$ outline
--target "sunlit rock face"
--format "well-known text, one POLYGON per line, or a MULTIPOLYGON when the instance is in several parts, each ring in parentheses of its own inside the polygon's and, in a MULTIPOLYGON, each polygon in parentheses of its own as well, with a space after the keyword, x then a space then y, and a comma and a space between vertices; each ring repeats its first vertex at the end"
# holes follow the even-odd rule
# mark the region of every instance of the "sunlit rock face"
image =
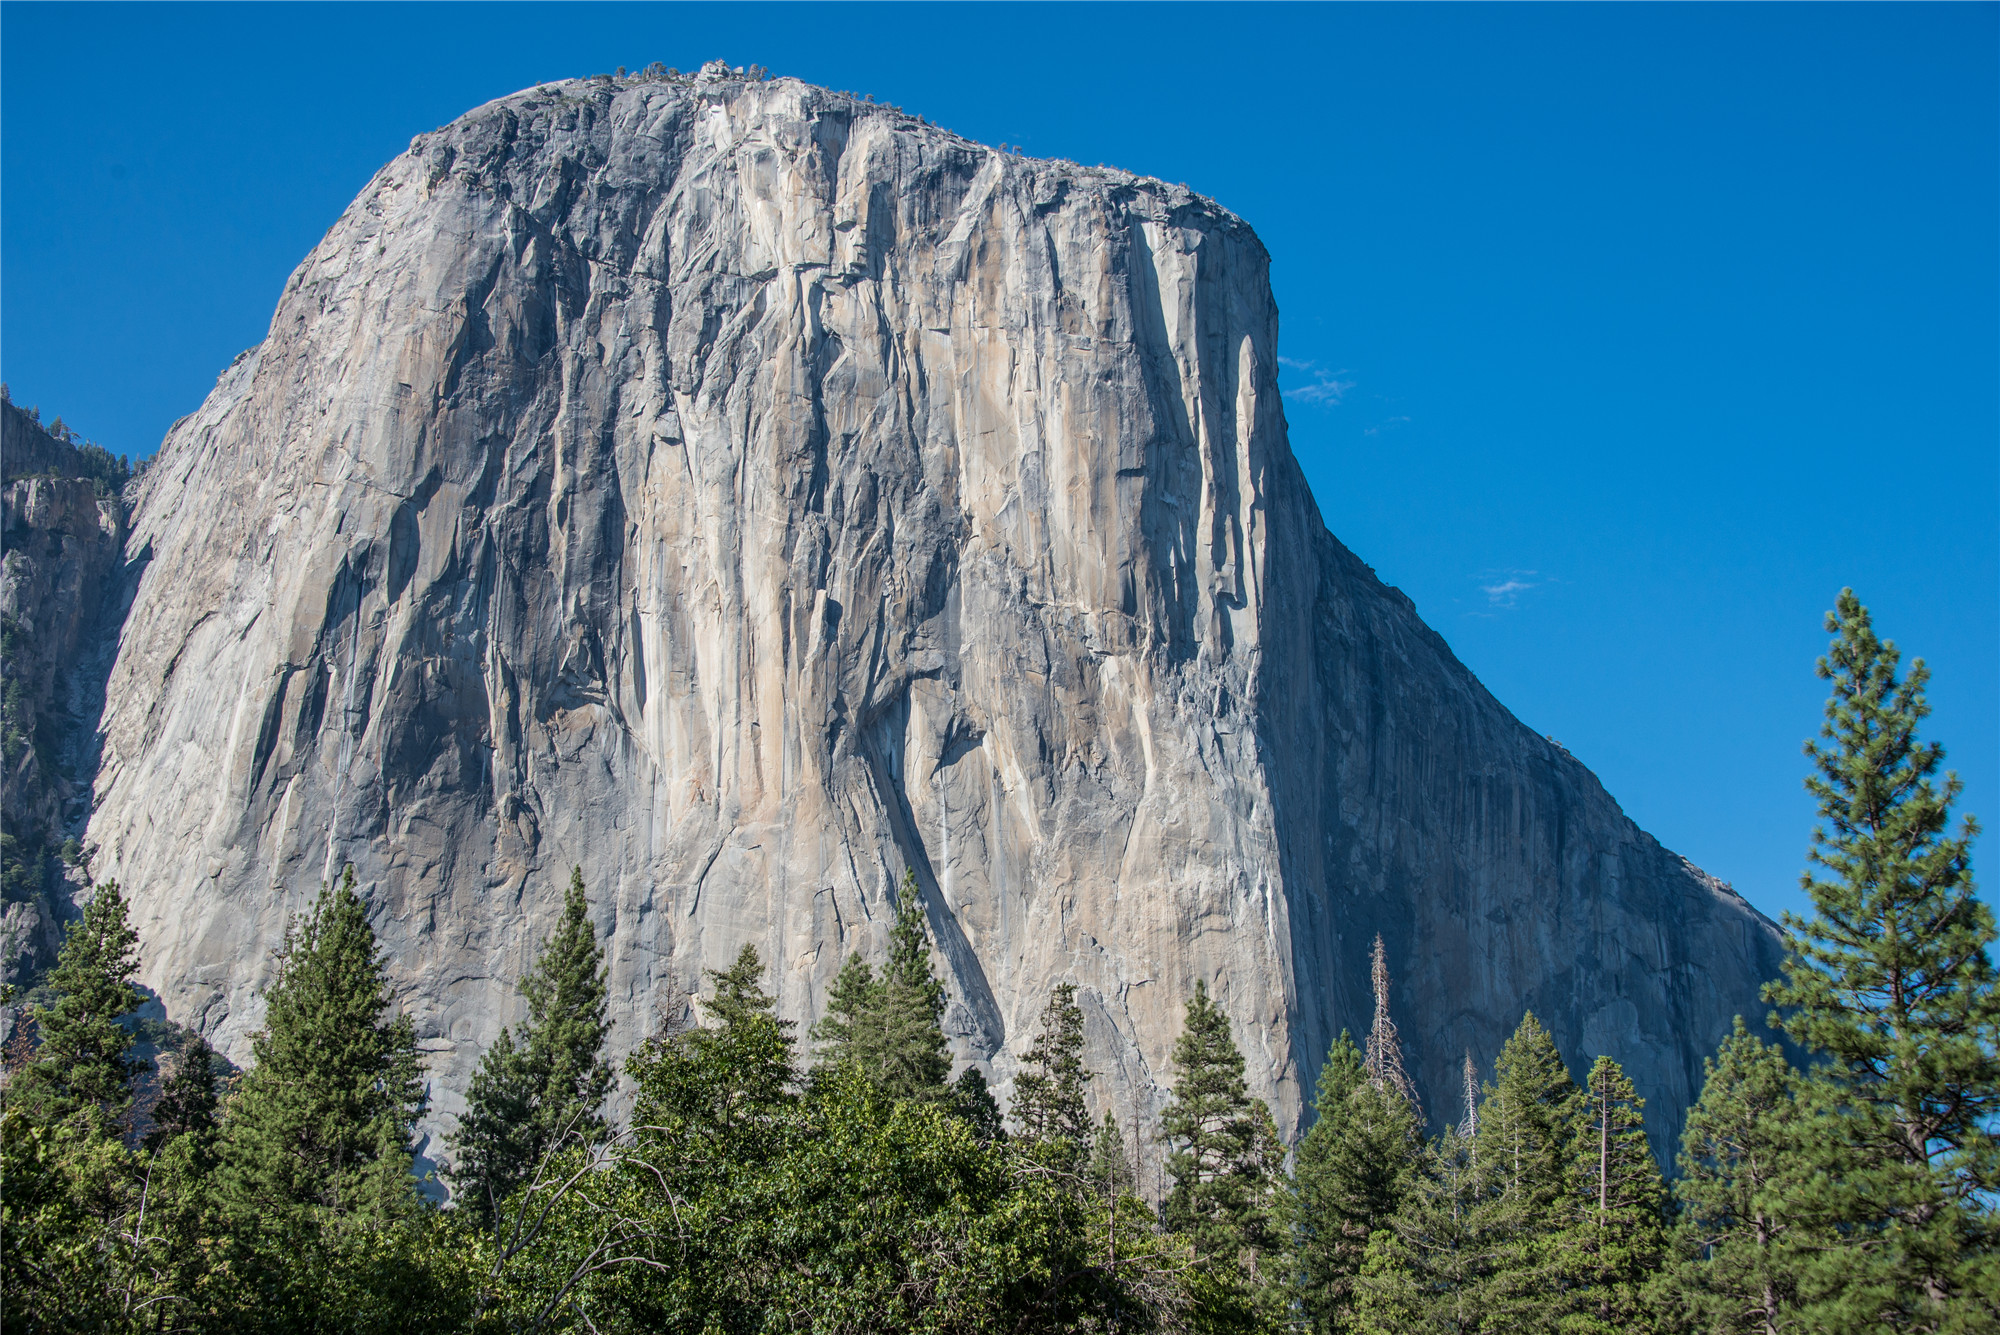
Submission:
POLYGON ((1462 1050, 1485 1065, 1529 1006, 1579 1063, 1609 1051, 1635 1074, 1657 1133, 1677 1125, 1709 1049, 1776 963, 1769 923, 1632 825, 1586 769, 1508 715, 1414 612, 1327 532, 1286 441, 1267 254, 1247 225, 1210 201, 1150 178, 998 153, 899 112, 787 79, 761 83, 711 67, 696 78, 564 82, 500 99, 429 135, 381 171, 290 279, 267 337, 169 437, 139 496, 131 543, 148 554, 112 676, 92 840, 134 900, 148 986, 243 1061, 288 917, 350 860, 430 1057, 436 1124, 447 1126, 480 1051, 522 1008, 514 990, 580 864, 605 938, 620 1050, 683 1014, 703 975, 755 944, 787 1014, 810 1021, 846 953, 880 951, 906 865, 921 884, 948 981, 954 1050, 1006 1088, 1052 983, 1078 984, 1102 1105, 1147 1114, 1164 1100, 1183 1003, 1204 978, 1232 1014, 1254 1087, 1292 1127, 1331 1036, 1366 1024, 1368 943, 1386 934, 1411 1064, 1442 1118, 1453 1117, 1462 1050))

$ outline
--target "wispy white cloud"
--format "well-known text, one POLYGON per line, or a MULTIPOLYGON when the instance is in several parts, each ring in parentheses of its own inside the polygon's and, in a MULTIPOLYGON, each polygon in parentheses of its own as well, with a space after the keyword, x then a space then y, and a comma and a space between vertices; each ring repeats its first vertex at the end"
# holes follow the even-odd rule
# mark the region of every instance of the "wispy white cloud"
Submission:
POLYGON ((1480 580, 1479 589, 1485 595, 1488 609, 1501 610, 1516 608, 1525 594, 1550 582, 1556 582, 1533 570, 1510 569, 1486 572, 1474 578, 1480 580))
POLYGON ((1295 386, 1282 386, 1282 393, 1287 400, 1329 406, 1338 405, 1347 392, 1356 386, 1355 380, 1339 378, 1347 373, 1344 369, 1337 371, 1322 370, 1315 361, 1286 358, 1281 356, 1278 360, 1282 369, 1298 373, 1305 383, 1295 386))
POLYGON ((1405 414, 1388 418, 1378 424, 1372 425, 1364 429, 1364 436, 1375 436, 1411 421, 1410 417, 1405 414))

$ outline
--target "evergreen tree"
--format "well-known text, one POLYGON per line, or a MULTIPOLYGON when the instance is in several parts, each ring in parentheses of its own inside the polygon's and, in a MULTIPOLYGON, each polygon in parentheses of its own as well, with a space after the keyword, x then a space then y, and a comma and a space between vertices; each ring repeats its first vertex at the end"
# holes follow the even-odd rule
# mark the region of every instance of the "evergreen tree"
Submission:
POLYGON ((190 1136, 196 1162, 206 1164, 212 1155, 218 1110, 215 1064, 216 1058, 212 1048, 199 1033, 189 1031, 184 1035, 159 1099, 151 1111, 152 1125, 142 1143, 148 1153, 157 1154, 167 1142, 190 1136))
POLYGON ((136 934, 127 923, 127 907, 115 883, 100 884, 80 920, 70 924, 49 982, 55 1004, 31 1008, 40 1041, 33 1059, 9 1084, 7 1101, 40 1121, 57 1121, 81 1117, 96 1134, 111 1134, 132 1104, 131 1080, 145 1065, 128 1056, 135 1038, 121 1020, 135 1009, 139 999, 132 980, 137 971, 136 934))
POLYGON ((1804 1119, 1795 1099, 1798 1077, 1781 1050, 1749 1034, 1739 1016, 1715 1057, 1708 1060, 1701 1095, 1687 1115, 1674 1193, 1681 1207, 1674 1237, 1675 1261, 1661 1278, 1661 1308, 1682 1310, 1691 1329, 1723 1335, 1779 1335, 1799 1329, 1796 1275, 1805 1256, 1800 1227, 1787 1214, 1785 1202, 1795 1191, 1804 1119))
POLYGON ((1492 1230, 1492 1214, 1486 1207, 1488 1182, 1476 1155, 1474 1139, 1449 1132, 1425 1147, 1392 1215, 1369 1237, 1354 1286, 1352 1329, 1362 1335, 1467 1335, 1510 1328, 1490 1321, 1486 1303, 1500 1245, 1508 1240, 1492 1230))
POLYGON ((394 994, 349 866, 338 886, 326 889, 288 931, 278 977, 267 994, 266 1028, 253 1038, 253 1067, 244 1077, 225 1122, 219 1176, 226 1200, 235 1212, 272 1219, 316 1211, 386 1218, 415 1204, 412 1174, 412 1130, 425 1101, 414 1031, 408 1016, 396 1013, 394 994))
POLYGON ((1355 1286, 1372 1233, 1387 1227, 1402 1205, 1423 1150, 1416 1112, 1396 1082, 1373 1080, 1360 1050, 1344 1030, 1332 1047, 1320 1071, 1315 1094, 1315 1120, 1296 1148, 1291 1185, 1281 1197, 1297 1305, 1308 1331, 1343 1332, 1355 1330, 1355 1286))
POLYGON ((950 1107, 971 1129, 976 1139, 984 1143, 1000 1142, 1006 1138, 1002 1114, 982 1071, 977 1066, 969 1065, 952 1081, 950 1107))
POLYGON ((890 938, 889 957, 878 974, 857 956, 849 957, 828 993, 827 1015, 814 1028, 822 1070, 829 1074, 846 1063, 886 1096, 938 1104, 953 1109, 975 1123, 997 1123, 997 1111, 980 1075, 949 1085, 952 1061, 941 1025, 946 1003, 944 986, 933 969, 924 906, 913 870, 905 877, 890 938))
POLYGON ((1622 1335, 1651 1328, 1655 1319, 1649 1285, 1666 1255, 1665 1188, 1643 1129, 1642 1101, 1616 1061, 1600 1055, 1586 1079, 1573 1139, 1573 1175, 1578 1189, 1568 1226, 1555 1241, 1556 1265, 1563 1286, 1561 1329, 1567 1335, 1622 1335))
POLYGON ((792 1052, 791 1021, 777 1019, 775 999, 762 989, 764 967, 754 946, 744 945, 729 969, 707 972, 715 993, 700 1005, 710 1024, 689 1028, 649 1044, 627 1064, 641 1095, 634 1123, 649 1127, 672 1125, 695 1134, 712 1145, 737 1146, 741 1136, 789 1102, 796 1075, 792 1052))
POLYGON ((1495 1078, 1481 1106, 1473 1149, 1483 1193, 1473 1225, 1480 1236, 1497 1240, 1492 1249, 1492 1273, 1474 1297, 1498 1328, 1519 1332, 1553 1330, 1559 1307, 1555 1300, 1563 1288, 1556 1238, 1566 1225, 1577 1188, 1570 1155, 1572 1127, 1580 1108, 1580 1095, 1550 1035, 1530 1011, 1504 1046, 1495 1064, 1495 1078))
POLYGON ((1023 1059, 1028 1069, 1015 1078, 1012 1115, 1021 1138, 1046 1146, 1060 1141, 1079 1162, 1090 1150, 1093 1131, 1085 1100, 1085 1086, 1092 1076, 1083 1063, 1084 1036, 1082 1010, 1075 1004, 1075 985, 1063 982, 1052 989, 1036 1038, 1023 1059))
POLYGON ((549 1152, 571 1139, 585 1144, 600 1139, 605 1128, 599 1111, 614 1078, 602 1051, 610 1025, 603 949, 596 940, 580 870, 576 867, 566 894, 563 918, 519 986, 529 1009, 518 1038, 506 1028, 481 1060, 468 1089, 467 1108, 452 1139, 454 1188, 480 1217, 492 1220, 500 1202, 533 1177, 549 1152))
POLYGON ((1136 1190, 1136 1170, 1121 1130, 1112 1112, 1107 1109, 1095 1132, 1087 1173, 1094 1190, 1104 1199, 1112 1200, 1136 1190))
POLYGON ((1274 1241, 1271 1213, 1275 1177, 1283 1154, 1268 1108, 1246 1091, 1244 1060, 1231 1035, 1229 1019, 1211 1000, 1204 981, 1197 981, 1174 1052, 1176 1083, 1160 1127, 1171 1148, 1165 1165, 1174 1182, 1162 1207, 1166 1224, 1192 1241, 1197 1256, 1225 1274, 1242 1267, 1244 1279, 1255 1279, 1260 1254, 1269 1252, 1274 1241))
POLYGON ((1810 1104, 1830 1110, 1801 1142, 1816 1171, 1797 1177, 1789 1212, 1834 1228, 1843 1244, 1820 1252, 1800 1273, 1808 1322, 1832 1330, 1940 1330, 2000 1322, 2000 1148, 1993 1135, 2000 1112, 2000 996, 1989 951, 1995 936, 1994 914, 1976 896, 1969 861, 1975 821, 1950 832, 1951 808, 1962 787, 1955 774, 1936 780, 1943 748, 1917 740, 1929 672, 1920 658, 1899 678, 1900 652, 1875 635, 1867 609, 1845 589, 1826 624, 1836 637, 1817 670, 1832 686, 1819 741, 1806 746, 1815 771, 1807 780, 1821 818, 1803 885, 1814 901, 1810 920, 1788 915, 1785 978, 1766 989, 1789 1035, 1819 1058, 1809 1070, 1810 1104))
POLYGON ((946 1005, 945 988, 933 970, 924 906, 913 870, 906 874, 890 939, 889 957, 881 973, 874 1017, 879 1034, 873 1079, 892 1098, 940 1099, 953 1063, 940 1025, 946 1005))

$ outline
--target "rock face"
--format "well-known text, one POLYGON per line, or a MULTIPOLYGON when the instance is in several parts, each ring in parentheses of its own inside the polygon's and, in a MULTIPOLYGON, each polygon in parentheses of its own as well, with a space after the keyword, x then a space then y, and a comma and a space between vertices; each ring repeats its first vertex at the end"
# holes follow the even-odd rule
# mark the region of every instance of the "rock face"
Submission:
POLYGON ((949 976, 953 1044, 1005 1089, 1052 983, 1077 982, 1101 1094, 1143 1111, 1163 1101, 1184 998, 1205 978, 1231 1011, 1255 1087, 1290 1126, 1333 1033, 1366 1023, 1369 941, 1386 934, 1414 1072, 1448 1119, 1462 1049, 1484 1064, 1530 1006, 1581 1063, 1600 1050, 1627 1062, 1662 1133, 1676 1127, 1708 1051, 1777 963, 1770 924, 1631 824, 1586 769, 1512 719, 1416 615, 1326 531, 1285 439, 1267 255, 1247 225, 1211 202, 1155 180, 996 153, 901 113, 789 80, 762 83, 711 66, 695 78, 573 81, 480 107, 385 167, 290 279, 268 335, 171 434, 139 491, 132 542, 149 553, 111 679, 93 840, 134 899, 146 977, 170 1011, 243 1060, 287 917, 351 859, 431 1056, 435 1113, 447 1124, 481 1050, 522 1008, 513 991, 580 863, 607 939, 620 1049, 684 1011, 703 971, 756 944, 788 1014, 810 1020, 847 951, 879 951, 905 865, 915 869, 949 976))
POLYGON ((52 434, 11 402, 0 401, 0 620, 0 672, 6 687, 0 706, 0 827, 6 837, 0 857, 0 981, 27 985, 53 964, 73 887, 58 854, 80 831, 89 812, 96 737, 110 650, 123 607, 126 516, 117 488, 123 467, 100 450, 92 456, 52 434))

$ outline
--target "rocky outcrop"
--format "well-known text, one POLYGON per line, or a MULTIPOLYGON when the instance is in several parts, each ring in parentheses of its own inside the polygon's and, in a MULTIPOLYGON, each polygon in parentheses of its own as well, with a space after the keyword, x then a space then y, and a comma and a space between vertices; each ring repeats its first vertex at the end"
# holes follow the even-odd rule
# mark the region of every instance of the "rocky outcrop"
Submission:
POLYGON ((1159 180, 994 152, 899 112, 796 82, 747 79, 712 66, 697 77, 563 82, 502 99, 418 140, 374 179, 287 283, 267 340, 232 366, 140 484, 132 542, 150 553, 111 679, 93 840, 134 899, 150 987, 241 1059, 288 915, 351 859, 431 1056, 436 1110, 448 1121, 480 1050, 520 1008, 512 985, 556 915, 571 864, 581 864, 607 939, 621 1048, 683 1012, 703 973, 755 943, 787 1014, 810 1019, 846 952, 879 949, 904 866, 915 868, 949 975, 953 1045, 1005 1089, 1051 983, 1077 982, 1100 1091, 1127 1108, 1161 1101, 1184 998, 1202 978, 1226 1001, 1259 1089, 1289 1125, 1337 1028, 1366 1024, 1367 944, 1383 931, 1400 974, 1396 1000, 1418 1080, 1443 1103, 1466 1047, 1484 1062, 1531 1005, 1579 1060, 1611 1051, 1633 1070, 1660 1133, 1676 1125, 1709 1049, 1777 961, 1770 924, 1633 826, 1587 770, 1511 718, 1415 614, 1326 531, 1286 442, 1267 254, 1243 221, 1159 180))
POLYGON ((13 403, 0 399, 0 693, 0 898, 0 982, 29 984, 53 963, 71 892, 71 865, 82 862, 81 830, 89 812, 97 723, 119 615, 123 612, 125 512, 118 490, 124 479, 122 463, 94 446, 88 452, 52 433, 13 403))

